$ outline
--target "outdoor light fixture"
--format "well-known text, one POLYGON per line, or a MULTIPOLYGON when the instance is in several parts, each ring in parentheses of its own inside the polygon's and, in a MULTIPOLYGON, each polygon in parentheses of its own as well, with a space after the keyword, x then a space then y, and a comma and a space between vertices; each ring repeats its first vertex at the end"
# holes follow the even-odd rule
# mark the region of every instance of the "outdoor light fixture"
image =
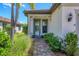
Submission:
POLYGON ((72 14, 71 12, 68 16, 68 21, 69 23, 72 19, 72 14))
POLYGON ((29 17, 32 18, 32 16, 29 17))

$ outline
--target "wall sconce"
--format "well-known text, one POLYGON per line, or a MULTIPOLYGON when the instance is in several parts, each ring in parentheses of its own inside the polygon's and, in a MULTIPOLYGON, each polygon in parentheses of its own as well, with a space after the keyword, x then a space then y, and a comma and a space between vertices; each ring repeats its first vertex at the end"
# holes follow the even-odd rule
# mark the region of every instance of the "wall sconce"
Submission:
POLYGON ((72 15, 73 16, 71 12, 68 16, 68 21, 69 23, 72 19, 72 15))
POLYGON ((33 16, 30 16, 31 19, 33 16))

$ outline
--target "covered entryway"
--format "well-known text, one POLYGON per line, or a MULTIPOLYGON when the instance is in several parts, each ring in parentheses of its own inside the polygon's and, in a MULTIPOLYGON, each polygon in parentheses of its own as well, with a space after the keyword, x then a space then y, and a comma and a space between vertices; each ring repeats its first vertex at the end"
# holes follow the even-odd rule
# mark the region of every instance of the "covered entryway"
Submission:
POLYGON ((34 23, 32 24, 34 24, 33 28, 33 32, 34 36, 38 36, 36 37, 40 36, 39 37, 44 34, 48 32, 48 20, 46 19, 34 19, 34 23))
POLYGON ((27 17, 29 17, 28 20, 28 35, 32 37, 37 37, 35 36, 40 37, 45 34, 51 32, 51 21, 50 17, 52 17, 48 14, 33 14, 35 15, 31 14, 27 17))

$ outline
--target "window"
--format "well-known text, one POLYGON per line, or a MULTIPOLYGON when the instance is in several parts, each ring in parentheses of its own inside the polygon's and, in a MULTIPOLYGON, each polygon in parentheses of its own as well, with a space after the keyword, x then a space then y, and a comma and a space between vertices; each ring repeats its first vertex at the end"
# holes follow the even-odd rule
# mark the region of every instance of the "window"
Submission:
POLYGON ((43 33, 47 33, 47 27, 48 23, 47 20, 43 20, 42 23, 42 31, 43 33))

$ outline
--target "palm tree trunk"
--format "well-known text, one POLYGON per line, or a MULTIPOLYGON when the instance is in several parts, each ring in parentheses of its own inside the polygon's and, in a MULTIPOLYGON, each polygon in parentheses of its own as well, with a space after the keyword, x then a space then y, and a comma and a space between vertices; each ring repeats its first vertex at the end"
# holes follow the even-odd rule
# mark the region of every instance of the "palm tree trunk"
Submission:
POLYGON ((14 26, 16 29, 17 19, 18 21, 19 10, 19 6, 18 8, 16 4, 16 10, 15 19, 14 26))
POLYGON ((11 37, 10 35, 12 42, 14 38, 14 3, 12 3, 11 6, 11 37))

